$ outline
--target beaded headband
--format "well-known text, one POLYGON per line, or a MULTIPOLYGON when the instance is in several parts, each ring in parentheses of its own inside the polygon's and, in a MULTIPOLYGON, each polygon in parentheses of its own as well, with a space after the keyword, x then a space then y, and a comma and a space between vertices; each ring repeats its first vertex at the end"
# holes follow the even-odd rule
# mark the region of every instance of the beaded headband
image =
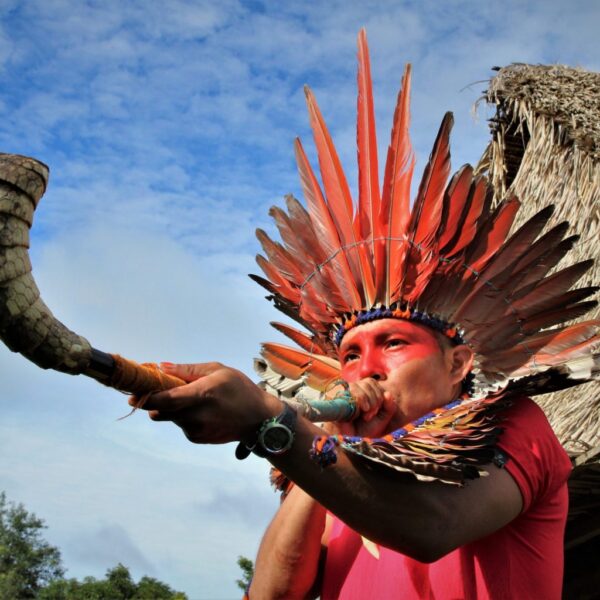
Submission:
POLYGON ((464 344, 464 341, 457 326, 448 323, 440 318, 415 309, 405 303, 399 305, 395 304, 389 307, 376 307, 363 311, 358 311, 344 317, 340 324, 334 327, 332 331, 332 338, 336 346, 339 347, 345 334, 352 329, 362 324, 382 319, 398 319, 410 321, 430 328, 443 335, 456 345, 464 344))

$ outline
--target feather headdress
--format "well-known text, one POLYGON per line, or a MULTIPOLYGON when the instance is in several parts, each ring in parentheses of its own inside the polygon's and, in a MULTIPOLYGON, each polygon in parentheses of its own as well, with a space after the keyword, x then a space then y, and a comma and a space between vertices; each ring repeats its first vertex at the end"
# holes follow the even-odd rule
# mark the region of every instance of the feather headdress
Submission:
MULTIPOLYGON (((294 197, 287 197, 287 210, 271 209, 284 244, 273 241, 262 231, 257 232, 266 256, 256 258, 266 277, 250 276, 268 290, 277 308, 304 326, 309 334, 281 324, 274 325, 298 345, 296 350, 280 344, 263 344, 262 354, 269 367, 282 377, 305 380, 310 387, 323 391, 340 375, 336 349, 346 330, 377 318, 405 318, 424 324, 473 349, 475 356, 471 400, 450 413, 477 415, 493 403, 489 400, 525 392, 530 395, 567 387, 597 377, 600 370, 600 341, 598 320, 566 325, 597 304, 588 298, 597 291, 597 287, 572 288, 594 262, 588 259, 563 269, 556 266, 577 241, 577 236, 567 236, 568 223, 561 223, 544 232, 554 207, 545 207, 511 234, 520 201, 511 195, 492 207, 492 192, 485 178, 476 176, 467 164, 450 178, 449 136, 453 121, 450 112, 444 117, 411 209, 410 190, 415 161, 408 132, 411 68, 406 66, 396 106, 381 191, 379 186, 377 149, 369 56, 364 29, 358 37, 358 203, 354 203, 338 156, 313 94, 306 88, 307 105, 317 151, 323 189, 320 185, 298 139, 294 148, 307 210, 294 197)), ((416 429, 436 444, 449 435, 437 416, 416 429)), ((381 461, 381 445, 377 451, 365 449, 363 442, 348 442, 344 445, 381 461)), ((486 422, 474 416, 464 428, 464 439, 473 439, 472 421, 486 422)), ((382 442, 385 455, 391 442, 398 451, 399 440, 382 442)), ((404 436, 401 445, 410 445, 411 436, 404 436)), ((456 420, 445 420, 456 429, 456 420)))

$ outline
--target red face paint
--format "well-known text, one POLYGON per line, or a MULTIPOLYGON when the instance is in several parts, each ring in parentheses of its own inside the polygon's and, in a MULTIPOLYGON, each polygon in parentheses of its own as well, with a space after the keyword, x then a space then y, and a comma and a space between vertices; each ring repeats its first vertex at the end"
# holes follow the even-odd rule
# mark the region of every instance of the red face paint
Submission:
POLYGON ((407 321, 395 319, 383 319, 358 326, 345 335, 340 346, 339 355, 342 366, 342 377, 350 384, 369 377, 377 380, 383 389, 390 392, 398 407, 397 423, 398 427, 453 399, 454 387, 449 378, 449 363, 433 331, 424 326, 407 321))
POLYGON ((418 359, 423 359, 434 354, 442 352, 434 333, 419 325, 407 321, 392 319, 383 319, 359 326, 347 333, 342 341, 339 352, 342 363, 342 376, 350 382, 375 375, 385 375, 407 362, 418 359))

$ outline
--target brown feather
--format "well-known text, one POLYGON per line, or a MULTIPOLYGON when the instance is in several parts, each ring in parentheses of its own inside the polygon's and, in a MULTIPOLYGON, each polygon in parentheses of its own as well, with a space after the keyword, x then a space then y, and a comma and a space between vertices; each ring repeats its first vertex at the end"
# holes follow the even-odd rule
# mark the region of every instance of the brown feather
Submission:
POLYGON ((499 204, 497 208, 494 212, 485 222, 480 228, 472 243, 467 250, 465 262, 469 265, 469 271, 480 272, 486 264, 490 257, 494 256, 506 239, 521 203, 514 196, 499 204))
POLYGON ((482 370, 503 370, 509 372, 517 367, 535 359, 540 353, 549 354, 560 354, 593 338, 598 330, 599 321, 588 321, 570 326, 546 331, 534 335, 510 348, 493 353, 489 353, 481 365, 482 370))
POLYGON ((512 307, 521 314, 526 315, 532 314, 533 309, 537 312, 555 307, 557 303, 557 299, 566 292, 589 270, 593 264, 594 260, 587 260, 572 265, 544 279, 540 282, 528 293, 523 295, 517 293, 512 302, 512 307))
POLYGON ((515 275, 513 286, 514 291, 511 297, 516 298, 525 296, 537 287, 547 273, 559 264, 560 262, 573 247, 579 236, 570 236, 547 250, 535 263, 523 267, 519 273, 515 275))
MULTIPOLYGON (((575 318, 569 311, 572 307, 579 306, 578 303, 596 292, 598 288, 592 287, 573 290, 562 295, 557 303, 558 309, 552 309, 544 311, 534 311, 529 315, 519 314, 508 308, 506 315, 489 325, 471 330, 469 339, 477 342, 479 351, 486 353, 494 349, 503 348, 527 334, 531 334, 542 328, 541 326, 534 330, 532 324, 534 320, 544 315, 557 314, 562 314, 564 318, 556 321, 553 325, 575 318)), ((543 327, 550 327, 549 323, 543 327)))

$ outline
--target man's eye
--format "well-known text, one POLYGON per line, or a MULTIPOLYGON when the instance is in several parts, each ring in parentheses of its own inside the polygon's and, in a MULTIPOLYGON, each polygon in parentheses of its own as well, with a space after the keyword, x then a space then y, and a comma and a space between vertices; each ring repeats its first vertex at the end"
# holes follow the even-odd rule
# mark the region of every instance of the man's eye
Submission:
POLYGON ((406 341, 401 339, 389 339, 387 343, 388 347, 397 347, 406 345, 406 341))
POLYGON ((347 364, 349 362, 355 361, 359 359, 359 355, 355 353, 349 353, 345 355, 344 355, 342 360, 343 364, 347 364))

